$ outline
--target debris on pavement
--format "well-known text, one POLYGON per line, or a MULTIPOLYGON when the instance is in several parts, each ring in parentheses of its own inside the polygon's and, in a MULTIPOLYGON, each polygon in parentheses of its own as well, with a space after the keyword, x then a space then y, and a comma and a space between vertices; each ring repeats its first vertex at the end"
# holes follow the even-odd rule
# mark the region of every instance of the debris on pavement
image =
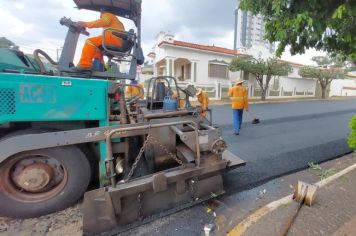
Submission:
POLYGON ((0 236, 15 235, 27 236, 38 235, 54 236, 55 235, 72 235, 70 236, 82 235, 82 216, 78 205, 67 209, 63 211, 48 215, 37 218, 23 220, 19 219, 13 219, 5 217, 0 217, 0 236))
POLYGON ((206 224, 204 227, 205 236, 209 236, 211 231, 213 230, 214 226, 213 224, 206 224))
POLYGON ((256 200, 261 199, 262 199, 267 192, 267 191, 268 190, 264 189, 259 191, 259 195, 257 196, 256 200))

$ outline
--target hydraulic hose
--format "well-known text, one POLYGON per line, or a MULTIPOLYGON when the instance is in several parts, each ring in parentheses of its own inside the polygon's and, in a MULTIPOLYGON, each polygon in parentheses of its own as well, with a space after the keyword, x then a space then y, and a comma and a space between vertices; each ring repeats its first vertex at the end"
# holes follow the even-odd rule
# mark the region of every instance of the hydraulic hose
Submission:
POLYGON ((123 85, 123 87, 134 87, 138 89, 139 91, 139 93, 132 98, 126 100, 126 103, 129 104, 135 103, 137 101, 144 95, 144 89, 141 87, 137 85, 133 85, 129 84, 127 85, 123 85))
POLYGON ((44 65, 39 55, 41 55, 45 57, 52 65, 58 65, 58 63, 53 60, 47 53, 40 49, 36 49, 33 54, 34 58, 38 65, 40 69, 41 74, 42 73, 46 73, 46 70, 44 65))

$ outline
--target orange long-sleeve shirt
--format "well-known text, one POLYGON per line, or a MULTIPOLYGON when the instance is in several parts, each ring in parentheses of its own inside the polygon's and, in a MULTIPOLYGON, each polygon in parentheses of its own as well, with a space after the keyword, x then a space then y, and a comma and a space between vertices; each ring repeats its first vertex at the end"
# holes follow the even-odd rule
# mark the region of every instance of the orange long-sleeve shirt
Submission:
POLYGON ((232 109, 248 109, 249 105, 248 100, 248 93, 247 89, 240 84, 239 85, 235 85, 235 86, 229 89, 228 95, 230 98, 232 102, 232 109))
MULTIPOLYGON (((131 86, 129 86, 126 90, 126 92, 128 96, 128 97, 132 98, 136 96, 140 93, 140 91, 137 87, 131 86)), ((142 88, 144 88, 143 84, 139 82, 138 81, 137 86, 138 86, 142 88)), ((144 94, 141 94, 140 98, 142 99, 144 98, 144 94)))
POLYGON ((207 115, 207 113, 203 110, 207 110, 209 105, 209 98, 207 94, 203 91, 198 95, 197 96, 198 102, 199 102, 201 107, 203 111, 203 112, 200 114, 204 117, 208 116, 207 115))
POLYGON ((125 28, 122 22, 114 15, 110 13, 104 12, 98 20, 87 22, 85 22, 85 27, 90 28, 113 28, 115 29, 124 31, 125 29, 125 28))
MULTIPOLYGON (((100 19, 93 21, 84 23, 86 28, 102 28, 107 29, 105 28, 115 29, 121 31, 125 31, 125 28, 122 22, 114 15, 110 13, 104 12, 103 14, 102 12, 100 19)), ((122 43, 122 39, 117 37, 113 35, 111 31, 110 30, 105 32, 105 40, 106 44, 113 45, 118 46, 116 47, 121 47, 122 43)))
POLYGON ((209 98, 207 94, 203 91, 198 95, 197 94, 198 101, 201 105, 202 109, 204 110, 208 109, 209 103, 209 98))

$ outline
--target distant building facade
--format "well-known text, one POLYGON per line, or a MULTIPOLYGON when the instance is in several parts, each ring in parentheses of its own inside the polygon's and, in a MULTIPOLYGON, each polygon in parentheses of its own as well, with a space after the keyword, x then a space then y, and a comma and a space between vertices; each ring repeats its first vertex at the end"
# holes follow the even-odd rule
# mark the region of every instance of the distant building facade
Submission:
POLYGON ((234 49, 237 50, 247 50, 257 46, 265 48, 269 53, 274 54, 275 49, 274 45, 269 43, 268 41, 264 40, 265 30, 264 23, 263 19, 261 15, 254 15, 250 12, 239 10, 240 0, 237 0, 237 7, 235 10, 235 26, 234 49))
POLYGON ((356 96, 356 77, 351 77, 344 79, 336 79, 331 82, 330 87, 329 95, 330 97, 341 96, 345 97, 348 96, 356 96))
POLYGON ((176 40, 173 34, 161 32, 156 36, 156 42, 148 56, 148 60, 152 63, 154 75, 157 76, 165 75, 175 77, 178 81, 179 85, 183 87, 188 84, 194 84, 197 88, 201 88, 213 99, 220 99, 224 97, 232 83, 238 77, 239 73, 229 71, 228 66, 232 59, 239 55, 239 51, 212 45, 206 45, 198 44, 176 40))
MULTIPOLYGON (((197 88, 201 88, 213 99, 228 99, 227 94, 229 87, 233 86, 237 78, 244 78, 246 81, 245 86, 248 88, 249 96, 255 98, 259 98, 261 93, 259 86, 254 76, 240 71, 236 72, 232 72, 228 70, 228 66, 233 58, 241 55, 239 51, 221 47, 204 45, 175 40, 174 35, 165 32, 161 32, 157 35, 156 42, 148 56, 154 76, 166 75, 176 77, 181 87, 187 84, 194 84, 197 88)), ((267 97, 270 98, 296 97, 310 97, 315 96, 316 80, 303 78, 298 75, 298 70, 303 65, 291 63, 293 70, 288 76, 282 76, 271 81, 267 97)), ((142 82, 152 76, 141 75, 142 82)))

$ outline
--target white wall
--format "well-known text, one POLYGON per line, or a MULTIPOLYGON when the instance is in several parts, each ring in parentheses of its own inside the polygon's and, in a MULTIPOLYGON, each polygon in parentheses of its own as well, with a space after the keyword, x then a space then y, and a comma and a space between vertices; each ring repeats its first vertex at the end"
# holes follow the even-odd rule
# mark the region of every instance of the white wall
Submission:
POLYGON ((293 66, 292 64, 292 72, 288 74, 288 77, 291 78, 303 78, 299 75, 299 71, 300 67, 296 66, 293 66))
MULTIPOLYGON (((293 66, 293 68, 292 72, 287 75, 289 76, 283 76, 279 77, 279 86, 278 90, 280 93, 279 92, 279 97, 287 96, 288 95, 284 95, 284 92, 290 92, 288 93, 289 95, 291 91, 292 92, 291 96, 315 96, 316 84, 316 80, 312 79, 303 78, 298 74, 299 68, 298 66, 293 66)), ((254 76, 250 75, 248 85, 250 97, 252 92, 256 89, 259 91, 260 87, 254 78, 254 76), (250 88, 253 87, 253 89, 250 88)), ((274 81, 272 78, 269 85, 269 89, 272 90, 274 81)), ((270 97, 277 98, 278 98, 278 96, 272 96, 270 97)), ((253 96, 257 96, 256 94, 253 96)))
POLYGON ((332 81, 330 87, 330 97, 333 96, 356 96, 356 79, 343 79, 345 80, 340 79, 336 79, 332 81))
POLYGON ((312 97, 313 96, 315 95, 316 85, 316 81, 312 79, 297 78, 287 77, 281 77, 280 82, 280 90, 291 92, 289 91, 293 91, 293 96, 297 95, 296 94, 296 92, 308 92, 313 93, 312 97))
POLYGON ((299 71, 300 67, 298 66, 292 65, 292 72, 289 73, 288 76, 281 76, 280 79, 280 86, 281 96, 283 96, 282 92, 293 92, 293 96, 315 96, 316 86, 316 80, 307 78, 304 78, 299 75, 299 71), (300 93, 304 93, 302 92, 306 93, 303 95, 298 94, 300 93), (310 95, 307 95, 307 91, 308 93, 310 95))

